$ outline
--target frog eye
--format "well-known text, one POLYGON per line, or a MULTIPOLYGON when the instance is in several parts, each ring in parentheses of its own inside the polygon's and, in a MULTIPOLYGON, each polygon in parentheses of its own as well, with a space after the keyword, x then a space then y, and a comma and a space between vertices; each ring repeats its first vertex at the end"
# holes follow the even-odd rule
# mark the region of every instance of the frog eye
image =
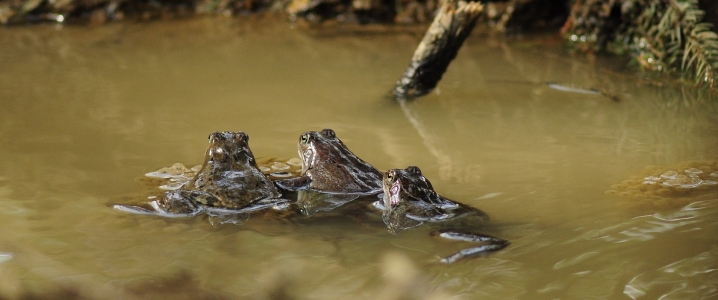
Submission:
POLYGON ((236 135, 239 140, 243 140, 247 142, 248 142, 249 136, 245 133, 241 131, 237 131, 239 132, 236 132, 236 135))
POLYGON ((395 171, 393 170, 391 170, 387 172, 386 177, 388 180, 389 181, 393 181, 395 177, 395 171))
POLYGON ((336 137, 335 132, 331 129, 325 129, 320 132, 325 136, 329 138, 334 138, 336 137))
POLYGON ((208 143, 212 144, 215 140, 220 139, 221 141, 222 134, 218 132, 214 132, 208 136, 208 143))
POLYGON ((421 170, 416 166, 409 166, 406 170, 416 175, 421 175, 421 170))

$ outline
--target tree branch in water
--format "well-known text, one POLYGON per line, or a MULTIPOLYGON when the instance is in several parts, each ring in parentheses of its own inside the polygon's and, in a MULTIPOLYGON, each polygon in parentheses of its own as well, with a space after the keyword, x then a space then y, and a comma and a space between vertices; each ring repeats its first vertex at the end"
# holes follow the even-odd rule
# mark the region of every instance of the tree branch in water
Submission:
POLYGON ((477 22, 479 15, 484 7, 478 2, 470 2, 451 0, 447 0, 441 7, 416 50, 409 66, 402 77, 397 83, 393 90, 396 99, 412 99, 423 95, 434 89, 451 62, 477 22))

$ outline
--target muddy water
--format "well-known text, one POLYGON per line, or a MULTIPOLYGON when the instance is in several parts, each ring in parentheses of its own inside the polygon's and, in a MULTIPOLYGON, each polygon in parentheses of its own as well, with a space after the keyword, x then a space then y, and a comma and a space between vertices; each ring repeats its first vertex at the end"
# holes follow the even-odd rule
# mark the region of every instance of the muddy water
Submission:
MULTIPOLYGON (((554 37, 507 40, 472 35, 435 92, 415 102, 399 105, 383 98, 404 68, 420 36, 410 29, 391 32, 306 31, 283 23, 255 23, 240 19, 206 19, 145 24, 114 24, 97 28, 39 26, 0 30, 0 255, 1 297, 76 289, 88 298, 128 298, 145 295, 189 294, 233 298, 262 298, 284 286, 290 296, 319 299, 388 297, 402 288, 394 273, 410 273, 418 291, 466 299, 636 298, 698 298, 718 295, 718 196, 710 186, 692 194, 617 198, 611 188, 651 166, 660 173, 680 168, 692 160, 709 169, 718 158, 718 104, 692 92, 641 85, 636 78, 610 69, 615 62, 569 56, 554 37), (179 162, 190 165, 200 164, 210 131, 244 130, 256 156, 296 157, 296 140, 302 131, 332 128, 354 152, 381 169, 418 165, 441 194, 485 210, 492 218, 492 226, 480 230, 512 241, 511 246, 501 252, 445 266, 437 258, 463 246, 431 238, 425 228, 390 235, 379 221, 332 218, 300 223, 252 218, 243 225, 212 226, 205 217, 174 219, 132 215, 112 210, 108 205, 141 199, 148 189, 138 178, 147 172, 179 162), (620 98, 620 103, 603 96, 558 91, 541 82, 555 82, 600 89, 620 98)), ((628 183, 621 188, 640 190, 639 183, 628 183)))

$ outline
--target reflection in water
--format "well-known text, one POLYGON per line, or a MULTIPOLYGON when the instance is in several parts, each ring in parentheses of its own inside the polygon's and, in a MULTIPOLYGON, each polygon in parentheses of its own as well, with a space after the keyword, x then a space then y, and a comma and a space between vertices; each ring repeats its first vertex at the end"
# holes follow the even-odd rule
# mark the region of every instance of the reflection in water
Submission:
POLYGON ((311 216, 320 211, 330 211, 358 198, 362 195, 355 194, 338 194, 324 193, 312 190, 301 190, 297 192, 297 203, 303 215, 311 216))
POLYGON ((429 151, 436 159, 439 166, 439 177, 445 180, 451 178, 451 174, 453 173, 453 163, 451 158, 441 146, 446 144, 441 141, 440 136, 432 134, 422 123, 418 115, 411 107, 411 102, 401 99, 397 100, 405 116, 417 132, 422 139, 424 144, 429 151))
MULTIPOLYGON (((412 294, 412 290, 464 299, 645 298, 671 297, 696 298, 715 296, 716 269, 717 199, 709 193, 681 195, 674 205, 625 206, 626 200, 605 195, 604 190, 651 165, 675 166, 683 161, 717 161, 718 105, 689 89, 654 88, 643 85, 631 76, 612 71, 610 60, 567 55, 552 38, 507 40, 476 35, 470 37, 435 92, 411 103, 380 103, 420 37, 409 33, 321 35, 290 28, 290 24, 262 24, 239 19, 204 19, 146 24, 116 24, 95 28, 33 26, 1 31, 0 114, 0 248, 3 283, 0 298, 24 289, 40 293, 61 286, 78 285, 84 298, 105 298, 108 294, 132 297, 140 288, 158 289, 180 280, 199 295, 233 298, 259 298, 284 282, 292 282, 286 294, 312 299, 373 298, 412 294), (448 267, 437 263, 439 254, 460 250, 463 245, 432 238, 421 228, 394 236, 388 233, 380 217, 339 215, 295 220, 257 213, 240 225, 212 226, 207 215, 178 219, 131 215, 111 210, 108 203, 133 203, 159 192, 160 181, 142 182, 141 175, 180 161, 185 167, 200 164, 208 132, 243 130, 252 136, 253 152, 259 157, 295 157, 297 133, 329 127, 342 134, 355 153, 383 170, 418 164, 439 193, 485 211, 492 217, 492 234, 511 240, 511 246, 490 256, 468 259, 448 267), (605 90, 622 98, 618 104, 596 96, 557 91, 545 85, 513 85, 490 81, 505 78, 537 82, 563 82, 605 90), (384 254, 398 252, 417 266, 398 273, 417 275, 418 281, 400 279, 396 289, 384 275, 399 258, 384 254), (290 265, 295 271, 273 276, 290 265)), ((678 181, 690 179, 688 167, 674 170, 678 181)), ((288 164, 267 165, 266 173, 280 172, 288 164)))

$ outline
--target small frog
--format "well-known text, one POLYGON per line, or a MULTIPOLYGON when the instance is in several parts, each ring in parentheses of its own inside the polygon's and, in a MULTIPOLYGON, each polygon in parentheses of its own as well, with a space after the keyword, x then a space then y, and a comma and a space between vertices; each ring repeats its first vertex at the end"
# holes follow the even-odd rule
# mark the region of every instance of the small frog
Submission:
POLYGON ((488 221, 488 216, 482 211, 472 207, 446 199, 436 193, 431 184, 422 174, 420 169, 415 166, 411 166, 406 169, 391 169, 383 175, 383 199, 374 205, 383 210, 382 217, 390 232, 396 234, 403 230, 418 227, 424 223, 428 223, 437 228, 439 237, 453 240, 485 243, 479 246, 465 249, 459 252, 441 259, 443 263, 452 263, 465 257, 502 249, 509 245, 508 241, 498 238, 470 232, 467 231, 482 226, 488 221))
POLYGON ((298 147, 299 156, 302 160, 302 171, 299 177, 276 182, 280 188, 292 191, 309 189, 323 192, 332 193, 377 194, 381 192, 382 188, 381 179, 383 174, 375 168, 352 153, 336 136, 334 131, 330 129, 325 129, 320 132, 311 131, 303 133, 299 138, 298 147))
MULTIPOLYGON (((169 191, 150 204, 159 214, 173 216, 194 215, 205 210, 238 213, 249 212, 269 207, 286 202, 273 184, 259 169, 248 145, 248 136, 243 132, 220 132, 212 133, 209 137, 209 146, 206 152, 204 164, 195 176, 188 184, 177 190, 169 191)), ((141 208, 115 205, 115 209, 139 213, 152 213, 141 208)))

